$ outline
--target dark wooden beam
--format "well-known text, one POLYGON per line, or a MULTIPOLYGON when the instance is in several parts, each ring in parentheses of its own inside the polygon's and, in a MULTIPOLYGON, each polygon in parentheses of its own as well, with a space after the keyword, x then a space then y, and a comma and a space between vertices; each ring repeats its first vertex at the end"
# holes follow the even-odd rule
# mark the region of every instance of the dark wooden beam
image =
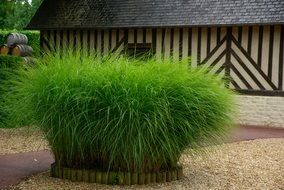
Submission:
POLYGON ((235 91, 241 94, 247 95, 258 96, 273 96, 284 97, 284 91, 274 90, 275 91, 265 90, 248 90, 242 89, 239 89, 235 90, 235 91))

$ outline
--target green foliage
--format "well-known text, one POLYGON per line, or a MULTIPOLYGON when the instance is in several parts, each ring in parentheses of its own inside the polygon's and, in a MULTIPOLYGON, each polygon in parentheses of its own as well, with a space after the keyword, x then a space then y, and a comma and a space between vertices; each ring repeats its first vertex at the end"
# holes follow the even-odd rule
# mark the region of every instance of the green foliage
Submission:
MULTIPOLYGON (((10 80, 16 74, 14 71, 19 68, 23 65, 23 61, 22 58, 13 56, 1 56, 0 54, 0 105, 4 105, 4 99, 3 97, 5 93, 9 93, 10 88, 11 90, 10 86, 6 87, 6 82, 10 80)), ((6 120, 7 114, 5 110, 1 109, 0 110, 0 128, 7 127, 7 125, 2 121, 5 121, 6 120)))
POLYGON ((24 28, 29 22, 42 2, 42 0, 34 0, 30 1, 26 0, 0 0, 0 29, 16 29, 20 30, 24 28))
POLYGON ((21 63, 22 65, 23 59, 21 57, 11 56, 4 56, 0 55, 0 67, 1 69, 6 68, 4 69, 9 68, 17 68, 21 63))
POLYGON ((37 31, 25 31, 7 30, 0 30, 0 45, 2 44, 6 44, 6 39, 9 34, 13 32, 18 32, 27 35, 28 39, 28 45, 29 45, 33 48, 34 52, 33 53, 33 57, 37 57, 40 56, 40 33, 37 31))
POLYGON ((7 25, 7 20, 6 20, 8 15, 12 13, 14 9, 14 5, 15 1, 1 0, 0 1, 0 29, 2 29, 6 27, 7 25))
POLYGON ((201 69, 188 70, 187 66, 177 62, 173 64, 165 59, 162 63, 153 59, 135 60, 112 56, 102 58, 82 56, 78 53, 70 53, 62 56, 58 55, 44 57, 38 67, 20 71, 19 79, 11 81, 14 87, 13 91, 6 95, 6 102, 9 106, 10 117, 15 122, 23 121, 27 124, 39 125, 44 131, 54 154, 57 163, 67 167, 80 168, 94 168, 102 170, 144 172, 164 170, 176 166, 183 151, 188 148, 194 148, 219 141, 224 136, 232 123, 231 114, 233 110, 233 92, 221 86, 221 81, 214 76, 201 69))

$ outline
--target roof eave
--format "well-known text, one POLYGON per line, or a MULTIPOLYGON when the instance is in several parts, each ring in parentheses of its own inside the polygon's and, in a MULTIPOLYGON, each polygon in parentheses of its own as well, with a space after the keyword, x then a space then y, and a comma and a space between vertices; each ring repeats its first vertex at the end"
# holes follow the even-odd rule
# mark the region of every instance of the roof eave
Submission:
POLYGON ((50 27, 46 27, 29 25, 23 29, 28 30, 57 30, 80 29, 109 29, 116 28, 120 29, 129 28, 166 28, 175 27, 179 28, 188 27, 225 27, 244 26, 251 26, 256 25, 254 26, 273 25, 284 25, 284 21, 282 22, 269 22, 263 23, 265 22, 259 23, 240 23, 226 24, 228 23, 222 24, 223 23, 219 24, 198 24, 178 25, 132 25, 126 26, 128 25, 122 26, 118 26, 114 25, 110 26, 70 26, 50 27))

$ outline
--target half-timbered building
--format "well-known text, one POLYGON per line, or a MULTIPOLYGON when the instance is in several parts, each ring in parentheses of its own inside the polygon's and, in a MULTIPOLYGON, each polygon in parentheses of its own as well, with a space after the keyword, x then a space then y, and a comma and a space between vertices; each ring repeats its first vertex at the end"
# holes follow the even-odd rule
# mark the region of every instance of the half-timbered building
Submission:
POLYGON ((255 1, 245 0, 162 0, 44 0, 40 7, 27 28, 41 30, 41 46, 44 51, 63 51, 68 47, 78 47, 89 52, 96 52, 100 54, 125 51, 140 52, 151 50, 158 58, 169 57, 176 59, 191 57, 191 66, 205 65, 214 73, 230 76, 231 80, 229 87, 245 94, 284 96, 284 68, 283 64, 284 28, 284 0, 259 0, 255 1))

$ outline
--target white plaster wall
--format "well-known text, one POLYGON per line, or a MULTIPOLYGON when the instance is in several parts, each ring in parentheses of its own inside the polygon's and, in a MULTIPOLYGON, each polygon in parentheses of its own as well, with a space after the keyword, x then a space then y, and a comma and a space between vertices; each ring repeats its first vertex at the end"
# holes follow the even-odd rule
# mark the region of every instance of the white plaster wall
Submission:
POLYGON ((238 95, 236 99, 237 101, 239 115, 238 116, 238 123, 246 125, 255 125, 275 127, 279 127, 284 128, 284 97, 253 96, 239 95, 238 95))

